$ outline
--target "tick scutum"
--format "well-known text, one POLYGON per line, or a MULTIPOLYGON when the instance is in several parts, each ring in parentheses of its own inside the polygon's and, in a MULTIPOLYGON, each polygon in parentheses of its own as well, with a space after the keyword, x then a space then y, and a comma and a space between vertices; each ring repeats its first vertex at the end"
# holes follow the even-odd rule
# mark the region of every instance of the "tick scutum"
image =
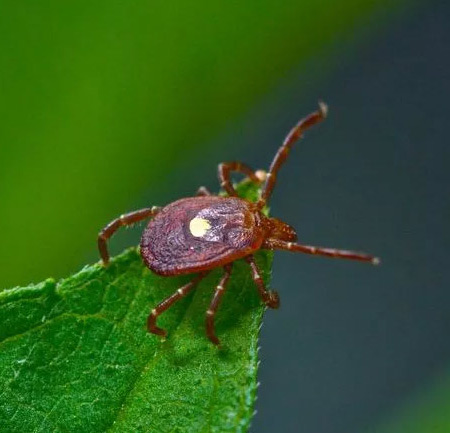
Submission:
POLYGON ((147 226, 142 236, 141 243, 141 254, 148 267, 156 273, 162 275, 175 275, 191 273, 217 266, 221 266, 251 253, 260 248, 263 239, 262 216, 252 203, 236 197, 203 196, 187 198, 176 201, 163 208, 147 226))

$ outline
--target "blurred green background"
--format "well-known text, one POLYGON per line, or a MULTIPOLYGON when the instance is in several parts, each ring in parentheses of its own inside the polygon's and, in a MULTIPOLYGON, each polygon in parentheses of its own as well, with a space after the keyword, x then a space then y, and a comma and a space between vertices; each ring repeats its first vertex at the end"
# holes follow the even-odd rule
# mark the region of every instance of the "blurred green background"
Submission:
MULTIPOLYGON (((0 17, 0 226, 2 230, 0 288, 71 274, 86 263, 97 261, 96 234, 108 221, 124 212, 151 205, 163 205, 179 197, 193 194, 201 183, 217 191, 216 166, 219 161, 241 159, 256 168, 267 167, 281 139, 298 118, 314 109, 319 97, 330 103, 330 119, 306 137, 284 168, 272 201, 273 214, 296 226, 301 238, 308 243, 367 250, 383 256, 383 266, 376 268, 283 254, 275 258, 274 284, 282 294, 282 310, 267 314, 262 334, 261 383, 253 432, 450 432, 449 348, 450 314, 449 278, 445 271, 450 235, 448 121, 446 102, 450 96, 449 28, 450 8, 445 2, 367 1, 274 2, 266 1, 241 3, 93 2, 2 2, 0 17)), ((111 243, 113 253, 139 241, 139 228, 120 232, 111 243)))

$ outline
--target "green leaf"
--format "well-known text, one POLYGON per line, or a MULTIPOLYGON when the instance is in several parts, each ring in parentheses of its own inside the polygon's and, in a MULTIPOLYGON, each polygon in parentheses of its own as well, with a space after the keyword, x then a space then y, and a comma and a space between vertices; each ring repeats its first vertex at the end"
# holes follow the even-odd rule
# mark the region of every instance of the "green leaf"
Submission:
MULTIPOLYGON (((133 248, 114 258, 107 269, 99 264, 87 266, 78 273, 57 283, 51 279, 35 285, 0 292, 0 371, 2 383, 0 395, 0 432, 7 432, 216 432, 246 432, 251 419, 256 391, 258 335, 264 310, 245 262, 236 262, 229 287, 225 294, 217 316, 216 329, 223 346, 220 350, 208 341, 204 330, 205 310, 223 270, 217 268, 187 297, 181 300, 160 317, 158 324, 170 331, 166 342, 146 331, 146 318, 151 308, 193 277, 187 276, 169 278, 157 276, 143 265, 137 250, 133 248)), ((267 283, 272 255, 267 252, 258 252, 257 257, 267 283)), ((255 189, 247 186, 247 197, 255 194, 255 189)))

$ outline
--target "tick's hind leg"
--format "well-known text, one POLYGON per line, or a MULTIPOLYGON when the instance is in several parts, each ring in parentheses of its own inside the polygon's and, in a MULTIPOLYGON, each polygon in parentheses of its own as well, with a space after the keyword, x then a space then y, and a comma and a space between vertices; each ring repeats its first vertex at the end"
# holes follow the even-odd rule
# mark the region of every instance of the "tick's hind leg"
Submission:
POLYGON ((156 321, 159 315, 161 314, 174 304, 177 301, 188 294, 209 272, 202 272, 190 282, 180 288, 174 293, 160 303, 153 309, 148 317, 147 322, 148 331, 155 334, 165 337, 168 333, 163 329, 156 326, 156 321))
POLYGON ((260 271, 256 263, 253 255, 248 256, 244 258, 249 264, 251 268, 252 273, 252 277, 257 287, 260 296, 263 302, 270 308, 277 309, 279 306, 279 294, 275 291, 270 291, 266 289, 263 279, 262 279, 260 271))
POLYGON ((142 220, 146 219, 155 215, 159 212, 160 208, 157 207, 147 208, 132 212, 122 215, 118 218, 112 221, 98 233, 98 247, 100 255, 105 266, 109 263, 109 254, 107 248, 107 240, 122 226, 131 225, 142 220))
POLYGON ((231 180, 230 175, 232 171, 238 172, 247 176, 254 182, 258 184, 265 180, 265 172, 259 171, 255 172, 249 167, 241 162, 233 161, 219 164, 218 169, 218 175, 221 187, 225 189, 229 196, 238 196, 238 195, 232 184, 231 180))
POLYGON ((213 344, 218 345, 221 343, 215 334, 214 318, 216 313, 222 297, 224 293, 231 274, 232 264, 229 264, 224 267, 225 272, 216 288, 214 295, 210 304, 209 308, 206 313, 206 332, 207 336, 213 344))

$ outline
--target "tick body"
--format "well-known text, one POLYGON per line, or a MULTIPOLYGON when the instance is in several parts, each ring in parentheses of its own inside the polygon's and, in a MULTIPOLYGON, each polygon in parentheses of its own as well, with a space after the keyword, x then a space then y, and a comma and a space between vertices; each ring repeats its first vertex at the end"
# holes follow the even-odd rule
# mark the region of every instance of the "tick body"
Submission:
POLYGON ((264 239, 263 234, 263 216, 260 211, 254 208, 254 204, 236 197, 203 196, 181 199, 163 208, 148 225, 143 234, 140 247, 141 254, 146 265, 155 273, 166 276, 192 273, 221 266, 246 256, 259 249, 264 239))
POLYGON ((99 234, 98 241, 99 251, 105 266, 110 262, 106 242, 119 227, 132 224, 152 217, 143 233, 140 245, 141 256, 148 268, 159 275, 168 276, 196 273, 192 281, 182 287, 151 310, 147 323, 148 331, 165 337, 166 331, 156 325, 157 317, 177 301, 188 294, 211 270, 219 267, 223 267, 223 276, 217 285, 209 307, 206 313, 206 333, 211 342, 218 346, 219 342, 214 329, 214 318, 231 275, 233 262, 243 258, 249 265, 250 271, 261 299, 269 308, 279 308, 279 298, 277 293, 266 289, 253 255, 258 249, 283 250, 333 257, 358 260, 378 265, 379 260, 372 256, 357 252, 304 245, 297 242, 297 234, 291 226, 275 218, 266 217, 262 212, 270 197, 275 184, 278 171, 286 159, 293 145, 302 135, 306 129, 324 119, 327 112, 326 104, 320 103, 319 110, 302 119, 288 134, 275 156, 267 174, 261 171, 254 172, 247 166, 239 162, 221 163, 218 172, 220 183, 229 197, 216 196, 209 193, 205 188, 201 187, 196 196, 178 200, 162 208, 155 207, 143 209, 123 215, 109 223, 99 234), (251 181, 263 184, 259 200, 253 202, 240 198, 234 188, 230 178, 231 172, 238 172, 249 177, 251 181))

